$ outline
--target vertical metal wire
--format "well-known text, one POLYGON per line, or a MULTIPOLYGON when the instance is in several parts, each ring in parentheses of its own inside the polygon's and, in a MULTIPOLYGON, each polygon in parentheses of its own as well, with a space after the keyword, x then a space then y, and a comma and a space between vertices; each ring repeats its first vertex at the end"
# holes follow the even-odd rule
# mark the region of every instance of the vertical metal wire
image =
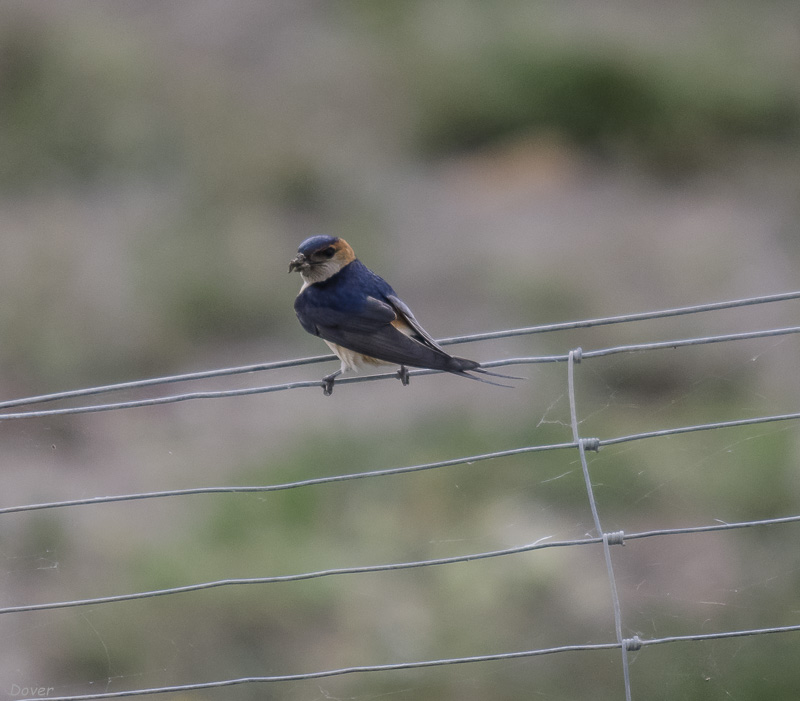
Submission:
POLYGON ((574 366, 582 359, 582 351, 580 347, 569 352, 567 365, 568 375, 568 392, 573 440, 577 445, 588 498, 597 535, 603 538, 604 553, 608 575, 617 641, 621 646, 624 683, 626 701, 632 701, 628 657, 628 649, 622 635, 621 607, 617 590, 610 550, 610 544, 622 543, 622 533, 607 534, 603 531, 594 494, 585 453, 587 446, 596 449, 600 442, 596 439, 581 439, 578 424, 574 377, 574 366))

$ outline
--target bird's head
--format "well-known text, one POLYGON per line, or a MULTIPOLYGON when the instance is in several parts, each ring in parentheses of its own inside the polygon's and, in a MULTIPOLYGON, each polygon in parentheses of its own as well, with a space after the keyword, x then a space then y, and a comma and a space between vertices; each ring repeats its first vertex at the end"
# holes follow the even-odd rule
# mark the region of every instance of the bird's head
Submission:
POLYGON ((300 245, 297 255, 290 261, 289 272, 299 271, 305 283, 310 284, 317 282, 322 282, 338 272, 356 258, 352 248, 344 239, 326 235, 318 235, 307 239, 300 245))

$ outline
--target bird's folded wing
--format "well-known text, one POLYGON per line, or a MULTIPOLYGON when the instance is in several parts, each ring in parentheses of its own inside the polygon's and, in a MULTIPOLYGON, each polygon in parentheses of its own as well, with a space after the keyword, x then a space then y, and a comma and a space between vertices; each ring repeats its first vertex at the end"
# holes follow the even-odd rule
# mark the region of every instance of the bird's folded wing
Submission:
POLYGON ((442 351, 428 346, 402 333, 389 323, 380 328, 367 332, 341 326, 336 327, 318 326, 318 334, 321 338, 359 353, 393 364, 444 370, 454 369, 455 360, 442 351))
POLYGON ((300 321, 304 328, 312 334, 322 336, 318 330, 324 328, 339 328, 345 331, 356 333, 370 333, 390 324, 396 319, 396 313, 390 305, 373 297, 367 297, 365 303, 356 311, 328 306, 310 295, 302 294, 295 300, 295 310, 300 321))
POLYGON ((387 295, 387 299, 395 311, 399 319, 403 321, 413 330, 414 334, 420 341, 434 349, 445 352, 441 347, 425 330, 418 322, 408 306, 400 299, 394 295, 387 295))
POLYGON ((300 322, 307 331, 330 342, 389 363, 444 370, 453 369, 454 360, 434 342, 418 323, 406 305, 395 296, 387 297, 388 302, 369 295, 356 311, 325 306, 322 301, 304 293, 297 297, 295 308, 300 322), (407 335, 396 328, 394 324, 404 325, 412 328, 413 336, 407 335))

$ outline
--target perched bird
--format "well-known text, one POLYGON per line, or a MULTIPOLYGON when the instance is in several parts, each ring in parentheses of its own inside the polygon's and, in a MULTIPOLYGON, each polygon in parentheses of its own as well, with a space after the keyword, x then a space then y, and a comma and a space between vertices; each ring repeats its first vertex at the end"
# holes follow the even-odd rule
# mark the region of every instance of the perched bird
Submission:
POLYGON ((409 308, 397 295, 390 285, 357 259, 352 248, 344 239, 320 234, 304 240, 289 265, 289 272, 299 271, 304 282, 293 306, 301 324, 306 331, 323 339, 341 361, 341 369, 322 378, 325 396, 332 394, 335 377, 348 370, 357 371, 366 366, 389 364, 400 365, 398 376, 404 385, 409 384, 407 366, 440 370, 492 384, 499 384, 468 373, 474 372, 512 379, 518 379, 484 370, 477 361, 448 355, 420 325, 409 308))

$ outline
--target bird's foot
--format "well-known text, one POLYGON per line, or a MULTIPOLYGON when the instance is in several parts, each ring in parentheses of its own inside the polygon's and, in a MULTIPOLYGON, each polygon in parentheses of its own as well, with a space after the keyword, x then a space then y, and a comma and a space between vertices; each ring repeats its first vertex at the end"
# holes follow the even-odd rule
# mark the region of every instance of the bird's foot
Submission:
POLYGON ((335 372, 323 377, 322 380, 323 392, 325 396, 329 396, 332 394, 335 380, 341 373, 341 369, 335 372))
POLYGON ((409 383, 409 370, 404 366, 402 364, 397 372, 397 375, 401 382, 403 386, 407 386, 409 383))

